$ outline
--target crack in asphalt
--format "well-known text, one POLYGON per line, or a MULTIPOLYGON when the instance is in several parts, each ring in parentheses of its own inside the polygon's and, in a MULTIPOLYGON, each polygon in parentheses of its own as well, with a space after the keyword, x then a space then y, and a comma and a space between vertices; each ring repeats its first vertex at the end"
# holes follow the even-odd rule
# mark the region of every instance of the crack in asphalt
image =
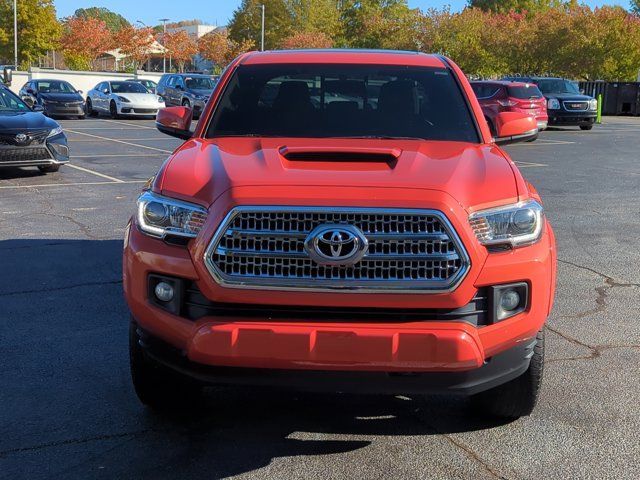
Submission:
MULTIPOLYGON (((508 480, 508 478, 499 473, 489 464, 484 460, 472 449, 465 444, 454 438, 452 435, 441 432, 439 432, 443 437, 453 445, 458 448, 465 452, 471 459, 475 461, 480 465, 494 478, 501 480, 508 480)), ((438 431, 437 429, 434 430, 438 431)))
MULTIPOLYGON (((558 262, 564 264, 592 273, 603 279, 605 285, 599 286, 594 289, 597 295, 595 299, 596 306, 585 311, 576 314, 559 316, 558 318, 567 319, 581 319, 594 314, 602 312, 606 309, 609 290, 616 288, 639 288, 640 284, 631 282, 621 282, 616 280, 612 277, 589 267, 577 264, 569 261, 558 259, 558 262)), ((585 342, 579 340, 547 324, 545 328, 573 344, 589 350, 588 355, 565 358, 553 359, 549 359, 548 362, 552 362, 582 360, 591 360, 600 357, 604 351, 611 349, 627 348, 632 349, 640 349, 640 345, 632 344, 610 345, 591 345, 585 342)))
POLYGON ((95 282, 89 282, 58 287, 17 291, 13 292, 4 292, 0 294, 0 297, 17 295, 37 293, 45 293, 66 290, 88 286, 112 285, 121 284, 123 279, 119 279, 117 280, 111 280, 95 282))
POLYGON ((5 456, 10 454, 41 450, 41 449, 62 446, 87 443, 93 441, 102 441, 106 440, 136 436, 156 431, 153 429, 145 429, 137 431, 103 435, 79 438, 58 441, 24 447, 20 447, 6 450, 0 451, 0 457, 5 456))

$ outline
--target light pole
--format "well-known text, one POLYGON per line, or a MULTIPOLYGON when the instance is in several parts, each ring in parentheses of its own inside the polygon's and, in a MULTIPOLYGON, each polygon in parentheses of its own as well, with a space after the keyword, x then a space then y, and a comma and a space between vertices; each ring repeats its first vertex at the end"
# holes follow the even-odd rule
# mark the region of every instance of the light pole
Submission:
POLYGON ((162 39, 163 43, 163 73, 166 73, 166 49, 164 46, 165 39, 166 33, 166 22, 170 19, 168 18, 162 18, 158 20, 162 22, 163 22, 163 35, 162 39))
POLYGON ((17 28, 17 0, 13 0, 14 18, 14 69, 18 69, 18 51, 17 28))
POLYGON ((261 51, 264 51, 265 30, 265 6, 263 3, 261 6, 262 13, 261 24, 261 51))

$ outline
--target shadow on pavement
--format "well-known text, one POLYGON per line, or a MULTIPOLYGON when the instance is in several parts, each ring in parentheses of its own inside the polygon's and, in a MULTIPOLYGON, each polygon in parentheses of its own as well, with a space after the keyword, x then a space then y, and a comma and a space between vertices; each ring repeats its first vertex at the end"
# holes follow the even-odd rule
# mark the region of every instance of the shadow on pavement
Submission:
POLYGON ((466 400, 452 397, 416 398, 333 394, 312 394, 249 388, 210 388, 202 407, 170 415, 153 413, 139 404, 130 384, 127 346, 128 314, 121 290, 121 240, 92 241, 47 239, 0 241, 0 260, 4 270, 0 280, 0 384, 2 388, 2 408, 0 412, 0 471, 9 478, 176 478, 219 478, 250 472, 268 465, 277 457, 341 454, 365 448, 378 436, 409 436, 442 434, 492 428, 501 424, 482 421, 468 413, 466 400))

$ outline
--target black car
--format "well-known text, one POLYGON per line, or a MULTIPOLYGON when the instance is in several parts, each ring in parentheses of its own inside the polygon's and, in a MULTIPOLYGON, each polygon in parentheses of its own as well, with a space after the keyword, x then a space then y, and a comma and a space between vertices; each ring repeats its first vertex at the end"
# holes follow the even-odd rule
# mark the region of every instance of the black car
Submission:
POLYGON ((198 118, 212 93, 217 82, 209 75, 188 73, 182 73, 178 74, 164 74, 161 78, 157 86, 156 93, 164 98, 166 106, 185 106, 193 109, 193 114, 194 118, 198 118))
POLYGON ((548 122, 549 126, 578 126, 583 130, 591 130, 596 120, 597 114, 597 100, 581 93, 576 82, 558 77, 505 77, 504 80, 517 81, 522 81, 536 84, 547 100, 548 122))
POLYGON ((57 122, 43 115, 41 105, 29 106, 5 86, 0 85, 0 167, 9 167, 36 166, 43 172, 54 172, 59 170, 60 166, 69 161, 69 150, 66 136, 57 122))
POLYGON ((85 103, 80 91, 76 90, 71 84, 65 81, 48 79, 38 79, 29 81, 23 86, 19 92, 19 96, 28 104, 33 105, 41 105, 44 109, 44 113, 49 116, 72 116, 80 118, 85 118, 85 103))

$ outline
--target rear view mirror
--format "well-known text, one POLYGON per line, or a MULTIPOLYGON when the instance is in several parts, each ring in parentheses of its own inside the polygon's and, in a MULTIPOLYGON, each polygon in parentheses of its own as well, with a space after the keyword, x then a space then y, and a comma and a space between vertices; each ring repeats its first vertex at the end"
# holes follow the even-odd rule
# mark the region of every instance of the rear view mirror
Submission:
POLYGON ((500 112, 495 119, 495 126, 497 135, 494 139, 495 143, 499 145, 503 145, 527 141, 531 141, 536 139, 539 132, 536 119, 533 116, 516 112, 500 112))
POLYGON ((191 138, 192 135, 190 129, 193 113, 191 108, 180 106, 176 106, 174 107, 168 107, 160 109, 156 117, 156 127, 160 132, 185 140, 191 138))
POLYGON ((9 68, 5 67, 3 71, 3 83, 7 86, 11 86, 12 80, 12 70, 9 68))

